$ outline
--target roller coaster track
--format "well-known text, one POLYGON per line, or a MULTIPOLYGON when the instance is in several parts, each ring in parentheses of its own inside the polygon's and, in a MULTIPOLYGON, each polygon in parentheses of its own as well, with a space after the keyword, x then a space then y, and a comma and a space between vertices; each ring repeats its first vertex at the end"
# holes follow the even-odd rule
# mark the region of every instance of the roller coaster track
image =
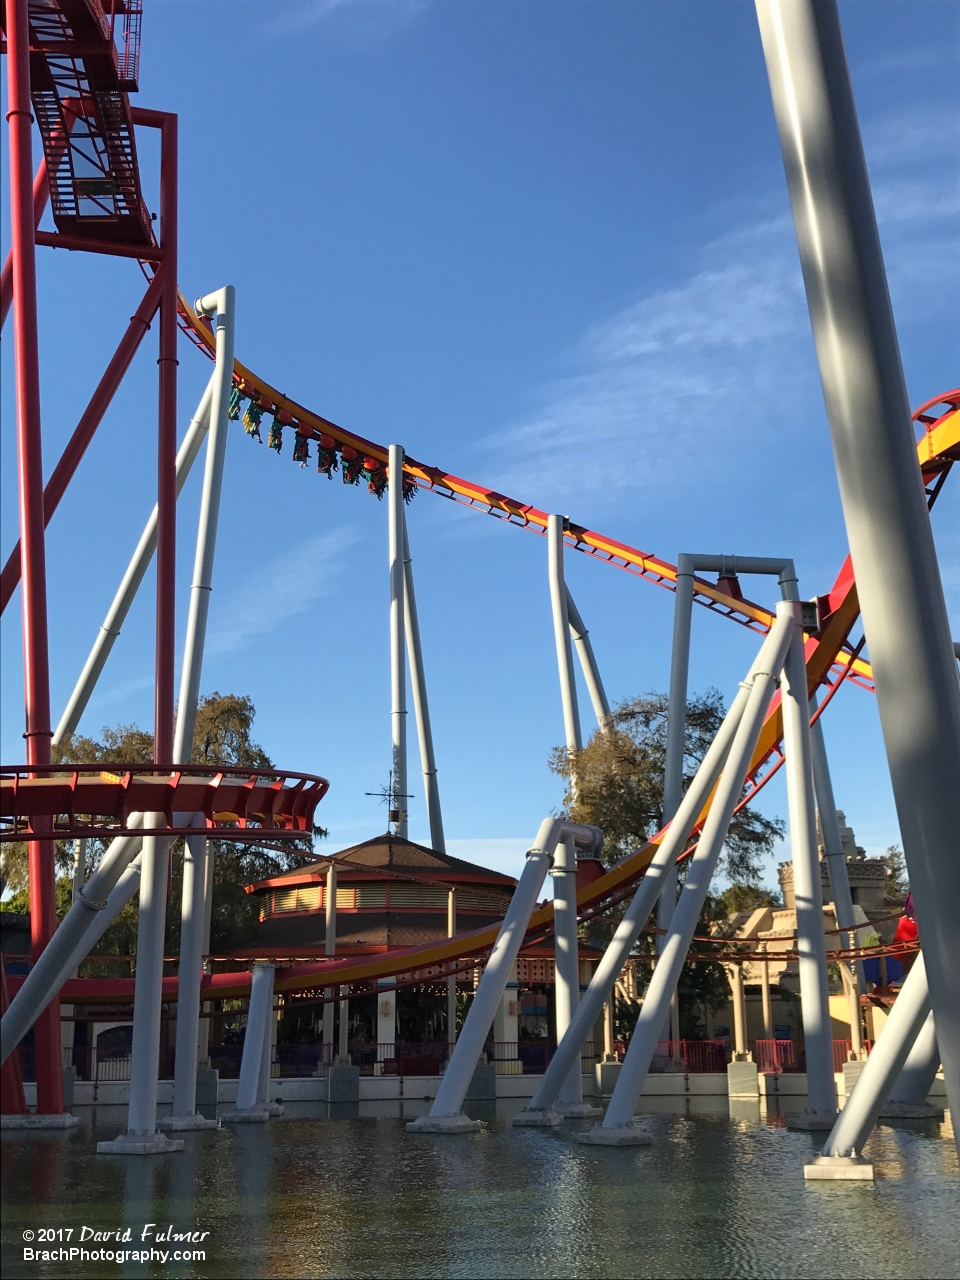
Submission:
MULTIPOLYGON (((85 248, 99 237, 143 247, 141 266, 149 279, 156 267, 147 250, 155 243, 150 217, 143 200, 128 94, 137 84, 142 0, 28 0, 33 98, 49 169, 54 216, 64 247, 85 248), (119 21, 122 49, 113 47, 119 21)), ((386 448, 352 433, 289 399, 239 362, 234 363, 234 417, 245 401, 244 427, 257 437, 263 414, 273 414, 269 443, 280 452, 285 427, 294 433, 293 459, 306 464, 312 439, 318 450, 318 468, 330 477, 338 468, 347 484, 366 479, 370 491, 381 496, 388 481, 386 448)), ((277 971, 276 991, 307 994, 336 983, 360 994, 382 978, 429 980, 470 965, 491 949, 499 928, 494 926, 422 946, 324 964, 294 964, 277 971)), ((846 679, 872 689, 871 669, 850 637, 860 611, 849 556, 830 591, 820 598, 820 631, 805 640, 809 694, 825 687, 821 711, 846 679)), ((410 457, 404 461, 404 491, 426 490, 545 536, 547 513, 410 457)), ((923 404, 913 417, 924 429, 916 447, 929 505, 935 502, 953 462, 960 458, 960 390, 923 404)), ((677 571, 669 562, 571 522, 564 532, 566 546, 665 588, 675 590, 677 571)), ((665 832, 660 833, 577 894, 580 918, 605 910, 629 893, 646 869, 665 832)), ((694 601, 762 635, 773 623, 771 611, 695 578, 694 601)), ((765 721, 750 769, 744 803, 748 803, 782 763, 780 704, 776 697, 765 721)), ((62 999, 117 1002, 133 1000, 133 979, 76 979, 64 988, 62 999)), ((216 973, 204 981, 204 999, 242 996, 250 991, 249 973, 216 973)), ((212 359, 214 334, 180 295, 180 328, 212 359)), ((531 916, 527 942, 546 936, 552 928, 552 904, 543 904, 531 916)), ((177 978, 164 978, 164 998, 176 999, 177 978)))
MULTIPOLYGON (((258 438, 262 416, 272 414, 270 443, 280 452, 284 427, 295 433, 293 459, 306 464, 311 439, 317 444, 320 467, 329 477, 339 467, 347 484, 366 479, 370 491, 380 497, 388 480, 386 447, 359 436, 301 406, 236 360, 234 367, 234 417, 245 400, 244 427, 258 438)), ((492 947, 500 927, 494 925, 435 942, 362 958, 287 964, 279 953, 275 990, 290 996, 320 996, 327 986, 348 987, 354 996, 376 989, 377 980, 394 979, 401 983, 435 981, 482 959, 492 947)), ((848 556, 829 592, 818 598, 821 619, 820 632, 805 639, 809 694, 822 690, 820 713, 846 679, 872 690, 872 672, 849 637, 860 613, 851 562, 848 556)), ((404 484, 409 490, 424 489, 545 536, 547 513, 415 459, 405 458, 404 484)), ((927 402, 916 411, 913 419, 924 429, 916 447, 929 506, 933 506, 953 462, 960 459, 960 388, 927 402)), ((675 589, 677 568, 667 561, 571 522, 565 532, 565 545, 668 589, 675 589)), ((583 920, 609 908, 628 895, 644 873, 665 833, 665 829, 577 894, 579 916, 583 920)), ((780 701, 777 693, 766 718, 750 768, 743 804, 748 803, 783 763, 780 701)), ((759 633, 767 633, 775 617, 769 610, 729 594, 703 579, 695 579, 695 601, 759 633)), ((113 1002, 132 999, 132 979, 78 979, 64 987, 63 998, 113 1002)), ((249 972, 214 973, 204 978, 203 999, 238 998, 250 993, 249 972)), ((180 294, 180 320, 183 331, 212 359, 215 335, 180 294)), ((544 902, 531 915, 525 945, 548 936, 552 930, 553 904, 544 902)), ((175 998, 176 978, 165 979, 165 997, 175 998)), ((694 829, 700 830, 709 809, 708 802, 694 829)))

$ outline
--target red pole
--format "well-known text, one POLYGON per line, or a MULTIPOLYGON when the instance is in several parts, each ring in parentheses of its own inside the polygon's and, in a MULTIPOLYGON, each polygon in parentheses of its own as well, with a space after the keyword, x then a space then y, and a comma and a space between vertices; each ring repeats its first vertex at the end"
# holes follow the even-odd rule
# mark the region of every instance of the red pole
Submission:
MULTIPOLYGON (((50 763, 51 745, 45 566, 34 212, 27 0, 7 0, 6 14, 11 211, 10 217, 14 313, 16 418, 20 520, 23 573, 22 605, 27 763, 50 763)), ((32 955, 36 962, 56 928, 56 894, 53 840, 43 839, 29 842, 29 860, 32 955)), ((62 1074, 59 1002, 54 1001, 36 1022, 37 1109, 40 1114, 62 1113, 62 1074)))
POLYGON ((173 743, 176 535, 177 372, 177 213, 178 191, 178 121, 176 115, 164 113, 161 124, 160 229, 164 259, 159 271, 163 278, 160 306, 159 339, 158 505, 155 718, 155 762, 172 763, 173 743))
MULTIPOLYGON (((164 281, 156 276, 147 290, 68 443, 44 490, 44 527, 49 523, 118 388, 152 321, 158 306, 164 281)), ((18 541, 0 574, 0 614, 4 611, 20 579, 21 567, 21 549, 18 541)))

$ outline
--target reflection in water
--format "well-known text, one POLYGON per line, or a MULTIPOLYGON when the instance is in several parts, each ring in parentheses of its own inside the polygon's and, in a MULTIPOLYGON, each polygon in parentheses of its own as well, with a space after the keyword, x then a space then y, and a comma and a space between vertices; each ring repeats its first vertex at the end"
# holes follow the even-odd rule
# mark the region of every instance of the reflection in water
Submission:
POLYGON ((651 1148, 607 1149, 576 1144, 576 1123, 555 1131, 508 1128, 504 1107, 480 1134, 455 1139, 407 1135, 403 1122, 422 1107, 362 1105, 338 1120, 319 1107, 269 1123, 187 1135, 184 1154, 143 1158, 96 1156, 94 1143, 112 1116, 63 1136, 9 1135, 2 1141, 4 1276, 114 1276, 113 1263, 41 1267, 23 1262, 23 1230, 83 1224, 102 1230, 131 1225, 136 1241, 146 1222, 161 1230, 207 1229, 206 1260, 148 1267, 128 1263, 118 1274, 188 1277, 571 1276, 953 1277, 960 1243, 955 1211, 956 1153, 935 1123, 877 1129, 867 1149, 879 1172, 876 1184, 803 1184, 802 1168, 824 1136, 790 1132, 752 1107, 696 1107, 678 1099, 675 1108, 653 1107, 641 1122, 656 1140, 651 1148))

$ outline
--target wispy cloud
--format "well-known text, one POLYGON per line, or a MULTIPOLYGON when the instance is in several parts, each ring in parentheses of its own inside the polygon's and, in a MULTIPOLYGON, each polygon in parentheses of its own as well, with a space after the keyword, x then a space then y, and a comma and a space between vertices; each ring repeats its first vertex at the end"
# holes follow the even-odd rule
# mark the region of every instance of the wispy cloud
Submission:
MULTIPOLYGON (((735 231, 706 244, 696 270, 674 287, 651 293, 589 330, 568 358, 570 373, 536 392, 537 407, 523 420, 485 440, 484 447, 511 458, 511 468, 495 478, 499 488, 528 492, 533 472, 540 495, 642 487, 647 476, 653 486, 695 452, 700 460, 749 445, 759 407, 776 403, 780 419, 816 385, 809 326, 792 223, 788 215, 772 218, 753 211, 735 231)), ((930 308, 932 292, 944 300, 956 286, 960 258, 957 223, 960 198, 955 157, 957 122, 946 113, 918 108, 915 112, 876 122, 864 132, 893 296, 899 319, 908 321, 930 308)))
POLYGON ((361 46, 378 45, 418 18, 430 7, 432 0, 289 0, 274 7, 269 18, 264 24, 264 30, 270 34, 287 36, 319 29, 346 39, 350 43, 361 46))
POLYGON ((213 625, 206 641, 206 653, 224 653, 242 649, 257 637, 278 629, 290 618, 307 610, 315 600, 333 592, 341 572, 344 553, 361 539, 354 526, 345 526, 332 533, 315 537, 291 552, 286 552, 257 571, 218 608, 215 596, 212 607, 213 625))

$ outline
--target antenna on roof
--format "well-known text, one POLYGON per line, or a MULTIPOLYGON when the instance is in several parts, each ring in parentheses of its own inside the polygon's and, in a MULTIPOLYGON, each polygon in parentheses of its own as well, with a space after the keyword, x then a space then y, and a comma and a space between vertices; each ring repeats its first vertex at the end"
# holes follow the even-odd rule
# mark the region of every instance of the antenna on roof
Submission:
MULTIPOLYGON (((388 784, 380 786, 377 791, 364 793, 365 795, 378 797, 381 803, 388 804, 388 825, 396 828, 406 815, 406 808, 401 808, 399 802, 412 798, 413 793, 402 793, 395 789, 393 769, 388 776, 388 784)), ((396 835, 396 830, 392 833, 396 835)))

